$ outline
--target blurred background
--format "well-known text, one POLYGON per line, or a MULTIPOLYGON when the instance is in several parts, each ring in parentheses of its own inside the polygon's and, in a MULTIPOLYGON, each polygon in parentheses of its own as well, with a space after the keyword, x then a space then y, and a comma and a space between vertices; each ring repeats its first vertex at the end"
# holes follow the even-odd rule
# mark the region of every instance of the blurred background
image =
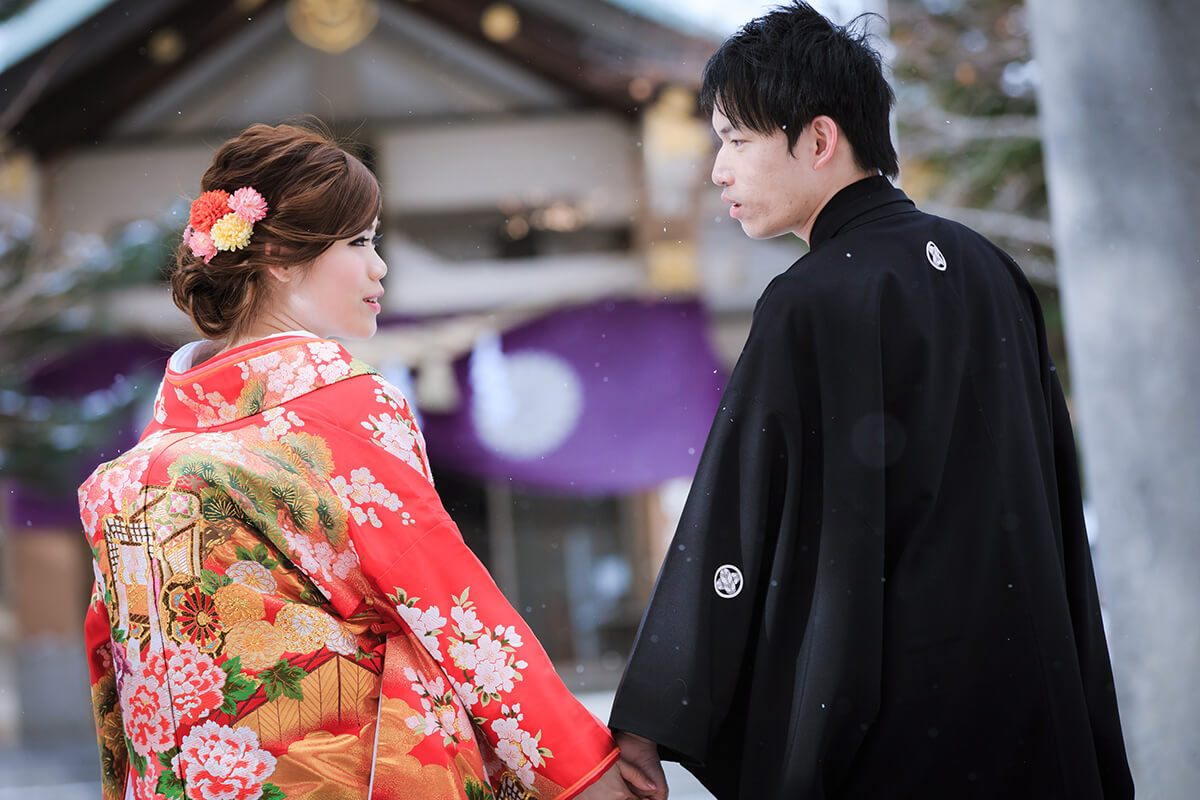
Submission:
MULTIPOLYGON (((754 302, 768 281, 805 251, 795 237, 753 243, 730 219, 709 179, 715 137, 695 105, 701 67, 721 40, 772 3, 701 0, 0 0, 0 798, 96 796, 98 780, 81 622, 92 578, 73 491, 93 467, 136 442, 168 353, 196 336, 162 285, 191 200, 216 147, 249 124, 317 117, 365 159, 384 185, 383 254, 390 267, 380 333, 349 347, 402 387, 421 415, 441 496, 469 542, 534 629, 571 687, 603 716, 674 526, 726 376, 747 334, 754 302)), ((895 83, 902 187, 926 210, 962 221, 994 240, 1018 260, 1041 296, 1055 357, 1071 396, 1084 462, 1093 547, 1134 773, 1142 798, 1191 798, 1200 782, 1200 624, 1200 414, 1200 233, 1200 150, 1191 139, 1200 117, 1200 8, 1187 0, 1140 4, 1109 0, 828 0, 813 5, 843 23, 864 12, 895 83)), ((696 785, 676 776, 679 797, 705 797, 696 785)))

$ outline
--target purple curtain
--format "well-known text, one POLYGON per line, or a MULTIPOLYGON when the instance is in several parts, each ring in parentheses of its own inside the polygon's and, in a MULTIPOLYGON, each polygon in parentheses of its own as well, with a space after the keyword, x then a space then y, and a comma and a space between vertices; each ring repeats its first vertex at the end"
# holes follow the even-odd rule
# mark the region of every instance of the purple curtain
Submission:
POLYGON ((617 494, 650 488, 672 477, 692 476, 726 380, 709 344, 706 313, 698 302, 607 301, 586 306, 562 309, 504 333, 498 344, 482 342, 473 355, 454 364, 462 401, 453 414, 424 414, 424 429, 435 472, 443 469, 482 479, 507 479, 528 488, 562 494, 583 495, 617 494))

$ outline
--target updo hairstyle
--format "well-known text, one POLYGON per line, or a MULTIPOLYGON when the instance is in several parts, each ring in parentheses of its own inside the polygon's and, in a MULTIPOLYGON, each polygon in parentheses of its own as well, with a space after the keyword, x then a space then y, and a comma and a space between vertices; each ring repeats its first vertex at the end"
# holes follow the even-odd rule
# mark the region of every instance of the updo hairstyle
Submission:
POLYGON ((340 147, 323 131, 287 124, 272 126, 257 123, 221 146, 203 177, 200 191, 221 190, 231 193, 242 187, 251 187, 264 197, 268 206, 267 216, 254 224, 250 242, 244 249, 217 252, 207 264, 184 241, 177 250, 175 267, 170 278, 172 298, 205 338, 234 342, 247 331, 262 310, 270 292, 268 267, 305 267, 338 240, 350 237, 370 227, 381 211, 381 194, 377 179, 360 160, 340 147))

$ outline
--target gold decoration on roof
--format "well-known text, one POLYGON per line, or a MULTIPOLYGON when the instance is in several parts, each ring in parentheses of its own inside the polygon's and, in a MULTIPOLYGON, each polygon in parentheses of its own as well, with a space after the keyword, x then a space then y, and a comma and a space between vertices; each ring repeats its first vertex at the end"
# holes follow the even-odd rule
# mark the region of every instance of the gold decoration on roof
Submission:
POLYGON ((519 33, 521 21, 520 16, 516 9, 507 3, 498 2, 490 5, 481 14, 480 25, 483 32, 489 39, 498 42, 505 42, 511 40, 519 33))
POLYGON ((171 64, 181 57, 185 49, 185 43, 181 35, 174 28, 166 27, 154 32, 147 42, 147 52, 151 59, 160 64, 171 64))
POLYGON ((287 22, 293 34, 303 43, 315 49, 334 54, 345 52, 363 41, 374 29, 378 21, 378 3, 374 0, 290 0, 287 7, 287 22))

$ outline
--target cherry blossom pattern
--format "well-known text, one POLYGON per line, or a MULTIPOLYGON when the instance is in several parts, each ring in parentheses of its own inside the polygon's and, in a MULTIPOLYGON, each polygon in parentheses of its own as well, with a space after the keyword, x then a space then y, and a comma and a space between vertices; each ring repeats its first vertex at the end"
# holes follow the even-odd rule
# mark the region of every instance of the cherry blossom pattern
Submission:
POLYGON ((222 394, 216 391, 206 393, 200 383, 195 383, 191 388, 197 397, 191 398, 181 387, 175 387, 176 399, 195 413, 198 423, 203 426, 212 426, 224 424, 238 418, 238 411, 236 405, 226 400, 222 394))
POLYGON ((380 385, 375 391, 376 400, 396 413, 369 414, 367 419, 360 424, 371 433, 372 440, 386 451, 418 471, 428 479, 431 475, 424 454, 425 449, 423 437, 413 420, 407 403, 397 390, 385 381, 375 376, 380 385))
POLYGON ((283 406, 277 406, 262 413, 262 417, 265 423, 260 430, 261 437, 265 441, 275 441, 291 432, 293 427, 302 427, 305 423, 295 412, 288 410, 283 406))
POLYGON ((531 734, 522 728, 523 714, 518 703, 511 706, 501 705, 501 716, 491 722, 491 728, 497 737, 496 754, 516 775, 527 789, 532 789, 534 782, 534 768, 545 766, 545 760, 554 756, 548 748, 540 747, 541 731, 531 734))
MULTIPOLYGON (((410 628, 444 669, 452 690, 464 706, 487 705, 495 701, 501 702, 501 716, 490 724, 498 738, 496 753, 527 787, 532 788, 534 768, 542 766, 552 755, 549 749, 540 746, 541 731, 533 734, 521 728, 522 715, 519 703, 510 707, 503 702, 505 694, 513 691, 528 663, 516 657, 516 652, 525 642, 514 626, 496 625, 490 629, 480 618, 467 586, 459 596, 451 598, 454 604, 450 611, 451 635, 442 637, 442 628, 447 622, 436 605, 422 610, 418 605, 419 597, 409 597, 400 587, 389 597, 410 628), (447 659, 443 660, 440 649, 443 637, 447 648, 447 659), (456 680, 455 672, 463 677, 456 680)), ((408 718, 409 727, 430 734, 447 730, 440 717, 441 707, 437 703, 450 701, 439 678, 436 682, 419 681, 428 696, 414 682, 413 689, 422 695, 425 714, 408 718)))
POLYGON ((389 598, 395 605, 396 610, 413 633, 434 658, 440 662, 442 658, 439 637, 447 620, 441 614, 438 606, 432 606, 423 611, 416 604, 420 597, 408 597, 404 590, 398 588, 389 598))
POLYGON ((388 490, 383 483, 376 481, 370 470, 365 466, 351 471, 349 481, 343 476, 335 476, 331 481, 331 486, 341 501, 343 506, 359 525, 369 524, 376 528, 382 528, 382 523, 375 508, 369 504, 380 506, 392 512, 399 512, 399 521, 404 525, 410 525, 414 522, 409 512, 399 510, 404 506, 398 495, 388 490))
POLYGON ((192 729, 183 739, 180 752, 173 758, 174 769, 186 788, 186 795, 189 800, 258 800, 263 796, 266 779, 272 775, 276 766, 276 758, 260 747, 257 734, 250 728, 234 728, 207 722, 192 729))
POLYGON ((280 351, 274 351, 246 360, 241 367, 242 377, 248 381, 255 379, 261 381, 266 390, 268 397, 263 399, 265 404, 276 405, 309 392, 316 388, 318 373, 314 365, 310 362, 304 349, 296 349, 287 356, 280 351))
POLYGON ((218 433, 212 432, 197 434, 189 440, 189 445, 196 450, 214 458, 226 460, 235 463, 239 463, 245 460, 248 454, 238 435, 231 433, 218 433))
POLYGON ((326 540, 315 541, 309 536, 297 531, 285 520, 280 520, 280 529, 293 558, 308 576, 319 591, 327 598, 331 596, 330 589, 324 584, 331 583, 336 579, 345 580, 360 564, 352 540, 348 540, 344 548, 338 551, 326 540))
POLYGON ((516 657, 516 650, 523 645, 523 639, 514 626, 498 625, 489 630, 478 618, 473 601, 469 600, 469 588, 465 588, 460 596, 452 598, 454 602, 451 614, 455 636, 447 642, 449 656, 453 664, 463 673, 465 680, 455 684, 460 695, 475 696, 483 705, 503 699, 503 694, 514 690, 516 682, 522 680, 520 671, 529 665, 516 657))
POLYGON ((155 421, 161 425, 165 423, 167 418, 165 400, 165 396, 161 385, 155 397, 154 406, 154 412, 153 416, 155 421))
MULTIPOLYGON (((150 449, 144 442, 120 459, 101 466, 80 488, 78 492, 81 512, 81 519, 88 533, 94 538, 99 532, 99 526, 104 515, 122 513, 123 509, 131 511, 143 487, 142 478, 150 459, 150 449)), ((163 437, 156 436, 155 443, 163 437)))
POLYGON ((327 341, 320 341, 308 344, 308 348, 313 360, 317 371, 323 380, 330 383, 335 382, 349 375, 352 366, 343 358, 341 348, 335 343, 327 341))
POLYGON ((427 678, 423 673, 406 666, 403 673, 411 683, 411 688, 420 698, 423 714, 415 714, 405 719, 408 727, 424 736, 440 734, 444 745, 457 744, 472 739, 472 721, 464 708, 442 677, 427 678))

